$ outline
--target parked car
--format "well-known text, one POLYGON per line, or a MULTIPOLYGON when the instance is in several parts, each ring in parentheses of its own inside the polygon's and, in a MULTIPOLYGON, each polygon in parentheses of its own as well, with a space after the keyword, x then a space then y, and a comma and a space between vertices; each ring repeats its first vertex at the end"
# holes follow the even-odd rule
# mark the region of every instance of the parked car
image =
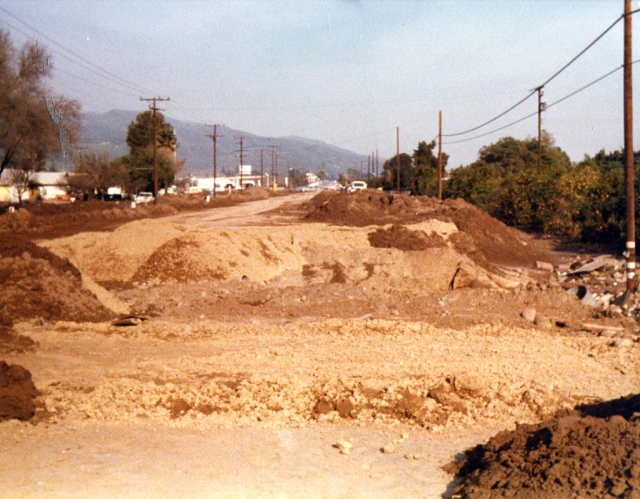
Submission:
POLYGON ((362 181, 353 181, 347 190, 352 193, 358 190, 363 190, 367 189, 367 185, 366 182, 362 181))
POLYGON ((153 201, 154 197, 152 193, 150 192, 140 192, 136 197, 135 195, 134 201, 139 204, 142 203, 148 203, 153 201))

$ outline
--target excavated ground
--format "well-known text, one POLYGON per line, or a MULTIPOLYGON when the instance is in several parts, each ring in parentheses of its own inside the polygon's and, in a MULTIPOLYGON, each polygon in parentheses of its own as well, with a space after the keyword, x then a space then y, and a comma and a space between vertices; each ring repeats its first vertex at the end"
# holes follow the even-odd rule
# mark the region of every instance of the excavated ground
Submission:
MULTIPOLYGON (((553 268, 575 256, 553 250, 551 243, 507 227, 464 202, 390 196, 376 192, 279 198, 257 189, 250 195, 259 202, 208 209, 201 200, 192 201, 196 214, 170 203, 144 208, 154 218, 118 206, 116 215, 82 216, 65 231, 55 212, 47 233, 45 206, 34 212, 2 215, 0 323, 6 360, 28 368, 39 391, 34 429, 25 430, 33 439, 44 439, 57 428, 119 428, 127 435, 150 431, 211 433, 228 431, 251 446, 254 438, 242 432, 255 430, 268 440, 271 431, 317 431, 342 459, 371 460, 334 472, 357 484, 329 491, 319 488, 309 462, 298 472, 307 497, 453 497, 521 497, 496 494, 523 488, 537 471, 509 475, 509 480, 478 478, 480 470, 494 470, 490 451, 477 451, 448 471, 459 474, 456 480, 437 470, 467 448, 483 442, 495 429, 540 434, 541 422, 580 405, 640 393, 638 328, 634 320, 590 307, 561 287, 553 268), (363 479, 358 473, 378 465, 379 456, 404 454, 405 459, 380 465, 389 476, 401 477, 415 460, 411 476, 383 486, 373 472, 363 479), (400 436, 373 447, 364 444, 373 432, 391 429, 400 436)), ((634 468, 614 467, 597 488, 579 480, 539 491, 538 497, 571 497, 583 489, 635 498, 634 468)), ((279 489, 254 476, 244 484, 232 483, 218 497, 301 495, 291 479, 297 466, 293 460, 275 474, 289 473, 279 489)), ((636 421, 630 413, 626 426, 610 415, 602 418, 610 432, 629 432, 636 421)), ((28 495, 38 490, 7 472, 1 477, 28 495)), ((579 455, 585 469, 598 466, 598 449, 579 455)), ((526 462, 533 449, 525 444, 513 462, 526 462)), ((10 439, 13 429, 0 428, 0 433, 10 439)), ((578 425, 593 424, 582 415, 578 425)), ((489 442, 488 450, 503 448, 489 442)))

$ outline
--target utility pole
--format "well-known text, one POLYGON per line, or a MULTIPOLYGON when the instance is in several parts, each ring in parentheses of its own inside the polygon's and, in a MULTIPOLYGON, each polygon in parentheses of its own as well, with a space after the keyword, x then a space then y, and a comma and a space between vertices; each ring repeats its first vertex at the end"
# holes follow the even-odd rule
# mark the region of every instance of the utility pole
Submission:
POLYGON ((378 150, 377 147, 375 152, 376 156, 376 176, 379 176, 379 159, 378 150))
POLYGON ((275 149, 280 146, 272 145, 271 146, 267 146, 271 148, 272 156, 272 167, 271 171, 272 177, 272 184, 274 192, 277 190, 277 182, 276 178, 277 172, 277 165, 275 153, 275 149))
POLYGON ((442 201, 442 179, 443 175, 442 158, 442 109, 439 112, 439 132, 438 137, 439 135, 438 148, 438 199, 442 201))
POLYGON ((626 215, 626 232, 627 236, 626 249, 627 260, 626 269, 626 287, 628 293, 635 292, 636 284, 635 270, 636 266, 635 206, 634 179, 633 123, 632 63, 632 0, 625 0, 624 23, 624 60, 623 71, 624 87, 623 91, 624 105, 624 133, 625 167, 626 215))
POLYGON ((213 142, 213 182, 212 193, 214 198, 216 198, 216 189, 217 167, 217 155, 216 140, 218 136, 217 133, 217 126, 224 126, 224 124, 218 124, 208 125, 208 124, 204 126, 213 127, 213 134, 208 136, 212 138, 213 142))
POLYGON ((149 107, 153 112, 153 148, 154 156, 153 154, 154 162, 154 204, 157 204, 158 190, 158 176, 157 153, 157 131, 156 114, 159 109, 157 108, 156 103, 158 101, 168 101, 171 99, 169 97, 165 98, 158 97, 146 98, 140 97, 140 101, 152 101, 153 104, 149 107))
POLYGON ((239 169, 240 177, 240 190, 244 189, 243 188, 243 136, 239 137, 240 143, 240 151, 239 149, 240 155, 240 165, 239 169))
POLYGON ((367 170, 367 182, 370 183, 371 179, 371 157, 372 156, 368 155, 367 170))
POLYGON ((264 180, 264 175, 263 158, 263 154, 264 150, 262 148, 260 151, 260 162, 261 180, 261 187, 264 180))
POLYGON ((541 138, 542 140, 541 131, 541 114, 545 107, 544 103, 541 99, 543 94, 542 90, 544 86, 540 86, 535 89, 538 93, 538 148, 537 167, 537 171, 539 175, 542 171, 541 165, 542 145, 541 138))
POLYGON ((396 141, 397 151, 397 193, 400 194, 400 160, 399 139, 399 127, 397 127, 396 141))

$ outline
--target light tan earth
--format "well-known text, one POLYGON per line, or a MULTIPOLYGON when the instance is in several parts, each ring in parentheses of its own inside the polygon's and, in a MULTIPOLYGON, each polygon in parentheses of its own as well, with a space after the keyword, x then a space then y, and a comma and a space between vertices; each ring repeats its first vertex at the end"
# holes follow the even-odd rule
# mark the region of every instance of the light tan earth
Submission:
POLYGON ((38 243, 70 261, 82 272, 84 284, 111 310, 150 318, 130 328, 101 323, 32 320, 14 325, 14 331, 37 341, 35 350, 4 355, 6 362, 27 367, 42 395, 37 424, 12 421, 0 425, 0 497, 189 497, 434 498, 450 496, 451 477, 439 468, 463 451, 518 423, 535 422, 562 407, 640 392, 640 346, 635 325, 614 326, 560 288, 550 274, 515 267, 496 272, 478 266, 450 242, 458 231, 454 223, 434 219, 407 226, 409 230, 442 237, 446 245, 417 251, 372 247, 367 236, 379 227, 348 227, 302 222, 300 205, 308 196, 269 199, 232 207, 128 223, 111 232, 91 232, 38 243), (536 310, 535 324, 522 317, 523 309, 536 310))

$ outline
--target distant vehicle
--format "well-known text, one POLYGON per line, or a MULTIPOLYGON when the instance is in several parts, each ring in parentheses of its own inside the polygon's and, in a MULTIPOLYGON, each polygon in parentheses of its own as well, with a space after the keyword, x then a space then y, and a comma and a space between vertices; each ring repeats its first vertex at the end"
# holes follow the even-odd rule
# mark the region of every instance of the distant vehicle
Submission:
POLYGON ((137 203, 148 203, 153 201, 154 197, 152 193, 150 192, 140 192, 133 200, 137 203))
POLYGON ((176 190, 174 187, 171 187, 167 188, 163 188, 158 191, 158 195, 160 196, 167 195, 174 195, 176 194, 176 190))
POLYGON ((363 190, 367 189, 367 185, 366 182, 362 181, 353 181, 347 190, 352 193, 358 190, 363 190))
POLYGON ((203 192, 202 188, 197 186, 190 186, 185 190, 185 194, 189 194, 187 195, 194 194, 202 194, 203 192))

